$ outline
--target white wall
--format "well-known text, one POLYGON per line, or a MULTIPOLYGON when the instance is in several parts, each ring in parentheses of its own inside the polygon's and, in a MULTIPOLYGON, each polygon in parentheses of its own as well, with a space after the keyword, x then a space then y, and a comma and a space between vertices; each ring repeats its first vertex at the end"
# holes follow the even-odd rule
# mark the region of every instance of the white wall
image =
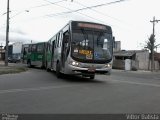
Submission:
POLYGON ((136 64, 138 65, 138 69, 143 70, 148 70, 149 66, 149 51, 147 50, 143 50, 145 51, 140 51, 136 52, 136 61, 137 63, 136 64))
POLYGON ((24 43, 20 42, 15 42, 17 43, 13 43, 13 54, 17 53, 21 53, 22 45, 24 43))

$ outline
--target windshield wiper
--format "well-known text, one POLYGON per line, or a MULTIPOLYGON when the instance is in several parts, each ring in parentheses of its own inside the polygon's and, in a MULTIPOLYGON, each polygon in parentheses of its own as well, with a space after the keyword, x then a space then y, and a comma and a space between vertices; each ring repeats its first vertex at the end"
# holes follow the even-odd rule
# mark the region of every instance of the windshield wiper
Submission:
POLYGON ((83 30, 85 29, 81 29, 81 30, 83 34, 84 40, 88 39, 87 38, 87 36, 85 35, 87 35, 85 31, 83 30))
POLYGON ((104 32, 100 32, 98 36, 97 37, 97 46, 101 45, 100 39, 102 36, 103 34, 104 36, 104 32))
POLYGON ((81 29, 85 42, 85 47, 87 47, 86 44, 86 40, 88 40, 88 35, 85 31, 84 29, 81 29))

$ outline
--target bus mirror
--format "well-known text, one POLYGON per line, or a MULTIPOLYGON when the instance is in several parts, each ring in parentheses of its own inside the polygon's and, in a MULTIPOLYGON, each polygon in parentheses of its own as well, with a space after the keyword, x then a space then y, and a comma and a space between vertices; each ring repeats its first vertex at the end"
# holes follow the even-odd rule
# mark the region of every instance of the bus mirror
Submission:
POLYGON ((113 35, 113 48, 115 48, 115 37, 113 35))

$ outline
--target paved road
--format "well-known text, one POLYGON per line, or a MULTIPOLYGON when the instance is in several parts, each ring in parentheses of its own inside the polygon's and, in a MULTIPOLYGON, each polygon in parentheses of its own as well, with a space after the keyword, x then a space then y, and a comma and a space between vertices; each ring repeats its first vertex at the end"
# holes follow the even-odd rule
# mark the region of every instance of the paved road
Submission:
POLYGON ((26 72, 18 74, 0 75, 0 113, 159 113, 160 109, 160 73, 140 72, 134 72, 116 71, 114 70, 110 76, 96 76, 95 80, 90 80, 85 78, 77 77, 65 76, 61 79, 57 79, 54 73, 46 72, 45 70, 35 69, 31 69, 26 72))

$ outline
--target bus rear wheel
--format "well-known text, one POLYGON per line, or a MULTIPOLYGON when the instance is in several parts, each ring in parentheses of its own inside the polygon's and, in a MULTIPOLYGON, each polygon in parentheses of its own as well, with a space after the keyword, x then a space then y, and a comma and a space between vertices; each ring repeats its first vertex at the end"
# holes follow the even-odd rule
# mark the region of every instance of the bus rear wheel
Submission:
POLYGON ((31 62, 29 59, 27 62, 27 67, 31 68, 32 67, 31 62))
POLYGON ((50 72, 50 69, 48 67, 48 63, 46 61, 46 65, 45 68, 46 66, 46 71, 49 72, 50 72))
POLYGON ((57 78, 60 78, 61 76, 60 69, 60 65, 59 61, 56 65, 56 74, 57 78))

